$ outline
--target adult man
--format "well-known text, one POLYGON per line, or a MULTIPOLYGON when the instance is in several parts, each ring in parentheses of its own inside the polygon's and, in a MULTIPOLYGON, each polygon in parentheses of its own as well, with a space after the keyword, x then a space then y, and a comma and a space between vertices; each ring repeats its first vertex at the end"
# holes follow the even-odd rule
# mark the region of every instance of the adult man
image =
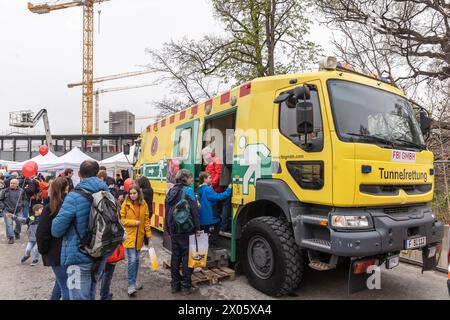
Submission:
MULTIPOLYGON (((108 175, 105 181, 105 182, 109 188, 114 188, 115 184, 115 179, 109 176, 108 175)), ((99 170, 102 170, 107 171, 105 166, 100 166, 99 170)))
MULTIPOLYGON (((91 202, 83 195, 75 191, 68 194, 65 198, 62 206, 58 214, 54 219, 52 223, 52 235, 57 238, 63 237, 63 243, 61 251, 61 265, 67 269, 69 295, 71 300, 95 300, 96 282, 100 277, 104 268, 105 260, 99 261, 95 261, 90 257, 79 250, 80 240, 87 234, 91 207, 91 202)), ((93 193, 101 191, 108 191, 108 186, 97 177, 99 166, 97 162, 93 160, 87 160, 82 163, 78 174, 81 181, 75 190, 81 189, 93 193)))
POLYGON ((12 179, 10 182, 10 186, 2 191, 0 195, 0 209, 3 213, 6 229, 6 233, 8 240, 9 245, 14 243, 14 236, 16 239, 20 239, 21 226, 20 222, 16 222, 15 228, 13 228, 13 220, 6 214, 9 213, 21 217, 25 200, 25 194, 21 188, 19 188, 19 181, 16 179, 12 179))
POLYGON ((72 179, 73 174, 73 170, 69 168, 67 170, 66 168, 63 174, 63 178, 64 176, 67 180, 69 184, 69 191, 72 191, 74 189, 74 185, 72 179))
POLYGON ((25 195, 25 203, 23 209, 23 216, 24 218, 28 218, 30 210, 30 208, 39 202, 36 201, 37 195, 39 192, 39 182, 34 178, 36 177, 21 177, 19 180, 19 184, 24 191, 25 195))

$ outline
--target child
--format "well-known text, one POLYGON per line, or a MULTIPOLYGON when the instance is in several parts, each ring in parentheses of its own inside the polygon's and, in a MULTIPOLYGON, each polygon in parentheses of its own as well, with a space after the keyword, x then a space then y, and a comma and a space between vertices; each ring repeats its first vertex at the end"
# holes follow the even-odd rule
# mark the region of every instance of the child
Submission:
POLYGON ((200 210, 200 221, 201 229, 209 233, 212 226, 213 230, 210 239, 209 247, 216 247, 219 235, 221 218, 216 213, 215 205, 220 201, 227 199, 231 196, 231 184, 225 191, 221 193, 216 192, 211 185, 212 183, 212 177, 210 173, 206 172, 201 172, 199 176, 199 180, 201 184, 198 189, 197 193, 201 205, 200 210))
POLYGON ((32 253, 32 261, 31 266, 37 265, 39 260, 39 254, 37 244, 36 236, 36 232, 40 219, 43 209, 44 208, 42 204, 37 204, 32 207, 33 214, 27 218, 21 217, 11 214, 9 214, 9 217, 23 224, 28 224, 28 230, 27 232, 28 236, 28 243, 25 251, 25 255, 21 258, 21 263, 25 263, 29 259, 32 253))

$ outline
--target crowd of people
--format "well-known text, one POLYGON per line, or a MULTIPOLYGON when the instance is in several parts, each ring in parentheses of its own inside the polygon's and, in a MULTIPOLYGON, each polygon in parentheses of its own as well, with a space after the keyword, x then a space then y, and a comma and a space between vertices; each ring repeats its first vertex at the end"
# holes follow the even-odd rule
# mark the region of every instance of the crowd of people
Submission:
MULTIPOLYGON (((8 244, 12 245, 21 237, 22 225, 28 225, 27 232, 28 242, 20 263, 26 263, 31 257, 31 266, 37 265, 41 256, 44 266, 51 267, 55 278, 50 300, 95 300, 97 283, 100 283, 100 299, 110 301, 113 297, 110 288, 117 262, 127 257, 128 285, 128 295, 135 296, 143 287, 138 278, 141 252, 147 250, 152 236, 150 222, 153 212, 153 190, 148 179, 142 176, 126 189, 124 181, 119 174, 114 178, 108 176, 106 169, 93 160, 82 162, 78 172, 80 181, 75 187, 72 180, 73 170, 69 169, 57 177, 45 177, 40 174, 30 178, 22 177, 16 172, 0 175, 0 214, 4 219, 8 244), (88 230, 92 201, 84 192, 91 195, 103 190, 112 194, 120 211, 120 222, 124 230, 123 243, 109 256, 94 258, 80 249, 88 230), (113 255, 121 256, 122 258, 114 259, 113 255)), ((219 231, 229 222, 222 219, 224 209, 230 201, 231 193, 231 184, 225 190, 218 186, 217 171, 213 166, 207 166, 205 171, 200 173, 199 178, 200 185, 194 193, 193 176, 188 170, 182 169, 177 172, 174 185, 167 191, 165 209, 165 229, 171 237, 171 283, 172 293, 182 292, 187 295, 195 291, 192 287, 191 280, 193 269, 188 267, 189 236, 193 234, 199 235, 203 232, 208 232, 211 248, 217 246, 219 231), (191 227, 180 232, 180 222, 177 213, 181 208, 180 203, 184 203, 184 210, 187 210, 191 227)))

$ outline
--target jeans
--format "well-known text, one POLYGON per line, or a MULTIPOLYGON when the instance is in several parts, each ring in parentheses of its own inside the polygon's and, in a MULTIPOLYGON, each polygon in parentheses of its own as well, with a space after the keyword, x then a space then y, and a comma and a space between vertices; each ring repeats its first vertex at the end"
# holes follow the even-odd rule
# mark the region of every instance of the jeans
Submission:
POLYGON ((231 228, 231 214, 232 216, 231 207, 231 198, 227 198, 220 203, 221 205, 217 207, 220 208, 221 218, 222 222, 221 223, 220 230, 225 232, 230 230, 231 228))
POLYGON ((128 262, 128 285, 131 286, 136 285, 137 278, 138 274, 139 264, 139 254, 138 250, 134 248, 129 248, 131 249, 126 249, 126 251, 128 262))
POLYGON ((104 273, 102 278, 100 294, 100 300, 110 300, 110 287, 113 276, 115 269, 115 264, 106 263, 104 273))
POLYGON ((24 218, 28 218, 29 216, 30 207, 29 204, 29 200, 25 201, 23 208, 23 216, 24 218))
POLYGON ((171 262, 171 275, 172 279, 171 284, 172 288, 177 289, 183 288, 184 289, 190 289, 192 285, 191 281, 192 271, 194 270, 188 267, 189 249, 189 235, 172 235, 171 240, 172 251, 171 262), (181 276, 179 271, 180 267, 180 263, 181 264, 183 276, 181 276))
POLYGON ((38 250, 37 242, 35 241, 29 241, 27 244, 25 251, 24 257, 30 257, 31 254, 32 256, 32 261, 38 261, 40 256, 38 250))
POLYGON ((93 272, 94 263, 90 263, 77 265, 72 265, 67 267, 67 277, 68 275, 67 285, 69 292, 70 300, 95 300, 96 294, 96 283, 101 277, 103 273, 106 261, 106 258, 100 262, 95 263, 98 265, 96 272, 93 272))
MULTIPOLYGON (((14 238, 15 234, 20 234, 21 232, 21 223, 17 221, 15 223, 15 229, 13 226, 14 220, 11 219, 6 216, 6 212, 3 212, 4 216, 5 225, 6 229, 6 235, 8 239, 14 238)), ((19 213, 18 216, 21 216, 19 213)))
POLYGON ((60 300, 62 297, 62 300, 70 300, 69 291, 67 285, 67 272, 65 268, 61 266, 53 266, 52 269, 55 275, 56 281, 55 279, 55 284, 51 295, 50 300, 60 300))
POLYGON ((201 230, 205 231, 206 233, 210 233, 209 242, 209 246, 217 246, 221 224, 221 222, 218 222, 218 223, 210 225, 205 225, 201 226, 201 230), (210 231, 212 227, 212 232, 210 231))

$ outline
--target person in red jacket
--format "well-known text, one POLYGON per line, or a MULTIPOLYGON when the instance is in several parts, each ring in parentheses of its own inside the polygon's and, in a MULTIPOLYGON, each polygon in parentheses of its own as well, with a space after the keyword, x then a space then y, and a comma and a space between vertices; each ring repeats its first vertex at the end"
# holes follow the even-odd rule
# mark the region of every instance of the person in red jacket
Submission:
POLYGON ((224 191, 223 187, 220 186, 220 179, 222 170, 222 166, 223 162, 220 158, 216 156, 214 152, 212 152, 211 155, 210 161, 207 165, 205 171, 210 174, 212 179, 212 183, 211 186, 213 187, 214 191, 219 192, 219 193, 224 191))

